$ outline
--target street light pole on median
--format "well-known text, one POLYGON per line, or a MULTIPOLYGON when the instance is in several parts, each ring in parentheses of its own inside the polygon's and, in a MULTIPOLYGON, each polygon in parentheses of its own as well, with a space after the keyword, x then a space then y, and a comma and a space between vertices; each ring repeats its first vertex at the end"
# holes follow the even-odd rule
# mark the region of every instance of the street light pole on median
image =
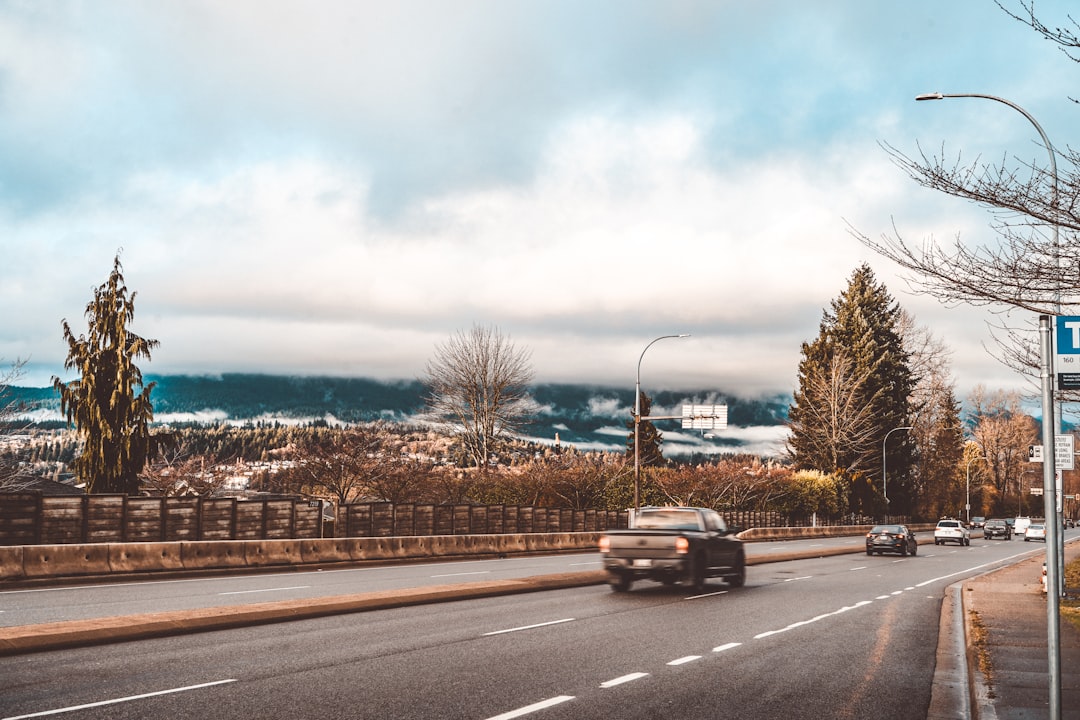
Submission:
POLYGON ((889 512, 888 512, 887 479, 886 448, 886 442, 889 436, 894 432, 902 430, 912 430, 913 426, 903 426, 889 430, 885 435, 882 442, 883 487, 883 495, 886 506, 885 520, 888 521, 889 512))
POLYGON ((666 335, 655 338, 645 346, 638 359, 635 386, 634 411, 633 419, 634 423, 634 519, 635 521, 640 509, 640 450, 639 429, 641 417, 641 407, 640 403, 641 391, 640 387, 641 363, 646 351, 655 343, 661 340, 671 338, 681 338, 690 337, 688 334, 666 335))

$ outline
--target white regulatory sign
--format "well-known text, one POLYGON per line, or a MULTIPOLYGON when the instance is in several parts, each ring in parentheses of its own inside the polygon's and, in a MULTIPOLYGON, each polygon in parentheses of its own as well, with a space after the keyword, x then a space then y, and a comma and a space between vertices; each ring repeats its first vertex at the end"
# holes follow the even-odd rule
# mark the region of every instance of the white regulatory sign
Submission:
MULTIPOLYGON (((1075 461, 1075 449, 1074 434, 1055 435, 1054 460, 1056 470, 1073 470, 1075 461)), ((1028 461, 1040 463, 1044 461, 1043 445, 1029 445, 1028 454, 1028 461)))

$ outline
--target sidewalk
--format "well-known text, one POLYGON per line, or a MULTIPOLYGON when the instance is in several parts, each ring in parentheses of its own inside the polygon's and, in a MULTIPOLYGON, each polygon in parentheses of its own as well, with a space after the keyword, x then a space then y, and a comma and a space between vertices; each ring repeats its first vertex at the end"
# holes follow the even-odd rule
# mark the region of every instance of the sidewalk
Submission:
MULTIPOLYGON (((1041 570, 1044 556, 1035 557, 962 583, 962 603, 968 650, 968 664, 973 690, 973 717, 983 720, 1030 720, 1049 717, 1049 666, 1047 642, 1048 630, 1046 600, 1041 591, 1041 570), (985 632, 984 642, 979 642, 980 632, 985 632), (980 654, 985 660, 980 667, 980 654)), ((1062 618, 1060 629, 1061 717, 1068 720, 1080 720, 1080 630, 1062 618)), ((1080 557, 1080 543, 1072 542, 1065 547, 1066 564, 1080 557)))

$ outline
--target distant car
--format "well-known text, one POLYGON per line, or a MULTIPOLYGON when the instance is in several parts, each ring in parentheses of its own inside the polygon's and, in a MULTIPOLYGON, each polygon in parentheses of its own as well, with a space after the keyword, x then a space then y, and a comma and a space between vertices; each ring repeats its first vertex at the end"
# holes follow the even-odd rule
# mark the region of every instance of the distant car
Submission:
POLYGON ((1011 540, 1012 534, 1012 526, 1003 519, 991 519, 986 521, 983 530, 984 538, 988 539, 1001 538, 1005 540, 1011 540))
POLYGON ((1031 518, 1019 516, 1015 518, 1013 528, 1014 534, 1025 534, 1028 527, 1031 523, 1031 518))
POLYGON ((986 519, 982 516, 971 517, 970 528, 983 528, 985 524, 986 519))
POLYGON ((866 534, 866 555, 872 555, 882 553, 898 553, 902 556, 917 555, 918 544, 913 532, 906 525, 876 525, 866 534))
POLYGON ((970 545, 970 534, 968 529, 961 521, 953 519, 942 519, 937 524, 934 531, 934 535, 935 545, 941 545, 950 542, 955 542, 962 546, 966 546, 970 545))
POLYGON ((1028 527, 1024 538, 1025 542, 1032 540, 1040 540, 1044 542, 1046 541, 1046 526, 1042 523, 1031 523, 1028 527))

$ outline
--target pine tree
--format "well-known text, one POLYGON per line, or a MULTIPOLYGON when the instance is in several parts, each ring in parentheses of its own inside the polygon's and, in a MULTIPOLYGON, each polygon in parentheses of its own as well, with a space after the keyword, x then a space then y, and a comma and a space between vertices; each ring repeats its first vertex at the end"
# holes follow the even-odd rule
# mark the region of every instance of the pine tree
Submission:
MULTIPOLYGON (((651 398, 642 391, 640 399, 641 418, 638 430, 638 456, 640 466, 644 468, 653 467, 663 467, 666 463, 662 453, 663 436, 650 421, 646 420, 651 410, 651 398)), ((632 418, 626 425, 630 431, 628 436, 626 457, 633 461, 634 453, 634 423, 632 418)))
MULTIPOLYGON (((909 401, 916 381, 899 329, 901 310, 882 284, 878 283, 868 264, 855 269, 847 287, 823 315, 818 338, 810 343, 804 343, 799 368, 799 386, 789 413, 790 438, 787 446, 797 468, 841 473, 851 478, 873 479, 875 488, 882 488, 883 441, 891 430, 910 425, 909 401)), ((904 433, 894 433, 885 447, 891 515, 911 513, 913 497, 910 476, 914 442, 904 433)), ((858 481, 852 485, 856 505, 867 483, 858 481)), ((861 510, 871 510, 864 505, 870 500, 863 497, 861 510)))
POLYGON ((141 371, 133 362, 136 358, 150 359, 150 351, 158 345, 158 341, 145 339, 127 329, 134 317, 135 292, 129 294, 124 281, 119 256, 115 256, 113 269, 107 281, 94 291, 94 299, 86 306, 85 315, 88 322, 88 335, 76 337, 67 321, 63 321, 64 337, 68 344, 68 354, 64 369, 79 371, 80 378, 65 384, 59 378, 53 377, 53 385, 60 395, 62 410, 84 440, 82 453, 74 462, 75 473, 85 481, 88 492, 136 494, 139 489, 139 475, 149 458, 156 454, 157 442, 148 429, 154 415, 150 397, 154 382, 144 387, 141 371))

